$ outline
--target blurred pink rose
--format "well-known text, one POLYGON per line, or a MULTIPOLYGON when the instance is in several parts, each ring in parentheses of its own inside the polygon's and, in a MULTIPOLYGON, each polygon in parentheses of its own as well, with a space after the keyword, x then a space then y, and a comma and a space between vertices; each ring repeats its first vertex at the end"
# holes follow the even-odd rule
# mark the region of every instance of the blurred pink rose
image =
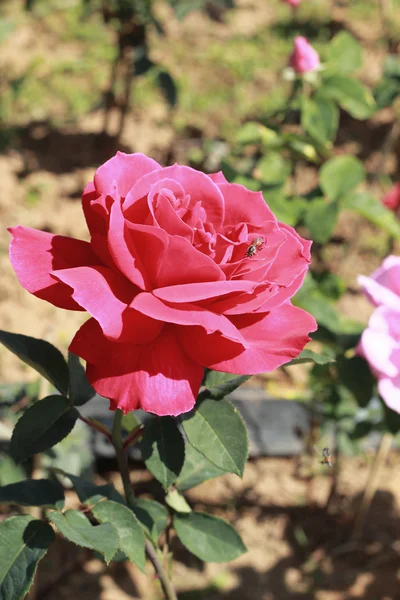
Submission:
POLYGON ((296 7, 300 5, 301 1, 302 0, 283 0, 283 2, 292 6, 292 7, 296 7))
POLYGON ((362 276, 358 276, 358 282, 370 301, 376 306, 385 306, 400 311, 400 256, 389 255, 382 264, 370 277, 362 276))
POLYGON ((383 197, 382 202, 387 208, 393 211, 397 211, 400 207, 400 183, 395 183, 392 187, 383 197))
POLYGON ((365 358, 369 364, 372 371, 378 379, 378 390, 380 395, 389 408, 400 413, 400 311, 384 305, 380 305, 371 315, 367 329, 363 333, 356 352, 365 358))
POLYGON ((320 61, 318 53, 314 50, 305 37, 301 36, 296 36, 294 43, 294 49, 289 60, 289 65, 299 74, 300 74, 316 70, 320 65, 320 61))

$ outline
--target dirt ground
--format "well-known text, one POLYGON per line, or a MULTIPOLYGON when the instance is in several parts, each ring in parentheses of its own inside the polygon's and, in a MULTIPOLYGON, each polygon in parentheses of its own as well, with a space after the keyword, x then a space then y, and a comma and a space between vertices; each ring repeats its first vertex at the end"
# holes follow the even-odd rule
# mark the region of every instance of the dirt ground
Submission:
MULTIPOLYGON (((181 600, 400 600, 400 476, 398 455, 392 454, 380 474, 378 489, 360 539, 350 543, 353 523, 370 470, 371 456, 345 460, 341 468, 337 490, 327 507, 333 474, 315 460, 313 478, 299 478, 298 459, 261 458, 248 463, 243 481, 230 475, 205 483, 187 494, 192 507, 225 517, 237 527, 250 551, 228 565, 203 564, 184 550, 177 539, 171 540, 174 556, 173 579, 181 600)), ((73 334, 87 317, 83 314, 64 311, 33 297, 20 287, 8 259, 6 227, 21 224, 87 240, 87 232, 80 205, 80 195, 85 185, 93 176, 95 167, 114 154, 116 148, 111 138, 99 136, 103 116, 99 109, 58 128, 44 120, 23 125, 17 142, 0 155, 0 266, 1 280, 0 303, 0 328, 43 338, 65 350, 73 334)), ((147 578, 131 565, 117 564, 109 566, 59 539, 42 562, 30 600, 126 600, 130 599, 157 600, 162 596, 149 566, 147 578)), ((186 162, 189 148, 197 143, 199 122, 205 128, 201 133, 205 138, 219 135, 218 113, 208 120, 196 114, 183 132, 175 131, 165 104, 156 100, 145 112, 134 108, 125 128, 119 149, 147 153, 163 164, 176 160, 186 162)), ((341 299, 340 310, 348 316, 365 322, 372 310, 364 297, 357 293, 356 278, 358 273, 370 273, 381 262, 383 240, 376 235, 376 228, 349 214, 341 216, 336 232, 338 239, 326 248, 324 259, 353 289, 341 299)), ((346 150, 361 154, 371 174, 379 157, 378 147, 393 118, 393 114, 381 112, 367 125, 349 120, 344 121, 339 136, 339 152, 346 150)), ((270 25, 275 15, 265 0, 242 1, 238 3, 241 9, 227 24, 212 24, 213 31, 220 43, 225 43, 233 32, 250 37, 262 28, 270 25)), ((363 78, 370 85, 378 81, 385 52, 376 42, 379 35, 379 23, 359 20, 347 24, 364 45, 366 56, 363 78)), ((62 47, 55 51, 53 39, 42 32, 39 42, 35 31, 24 27, 2 49, 0 69, 26 59, 27 51, 41 44, 44 53, 63 52, 62 47)), ((168 27, 171 43, 197 41, 199 53, 211 43, 210 24, 202 17, 191 15, 179 29, 175 22, 168 27)), ((0 382, 9 382, 33 378, 34 374, 7 351, 0 347, 0 382)), ((265 90, 277 82, 267 69, 259 69, 257 86, 265 90)), ((195 52, 190 73, 194 86, 210 75, 206 70, 197 72, 195 52)), ((312 184, 316 174, 304 168, 298 175, 304 192, 312 184)), ((343 27, 347 6, 346 2, 336 2, 335 24, 343 27)), ((395 175, 399 168, 396 156, 391 154, 385 167, 387 173, 395 175)), ((146 482, 144 473, 136 465, 132 480, 146 482)), ((116 473, 103 473, 106 479, 116 480, 116 473)), ((301 369, 301 382, 304 386, 304 373, 301 369)), ((155 52, 163 55, 161 46, 155 52)))
MULTIPOLYGON (((350 538, 370 469, 371 457, 347 459, 341 470, 337 492, 327 507, 332 481, 328 467, 320 466, 317 458, 313 465, 314 477, 301 479, 297 474, 297 459, 261 458, 247 463, 243 480, 229 475, 205 483, 186 494, 193 508, 206 511, 228 519, 239 531, 248 549, 248 553, 228 564, 205 564, 187 553, 175 537, 170 544, 175 557, 172 578, 180 600, 353 600, 398 600, 400 596, 400 475, 398 469, 398 456, 392 455, 380 472, 378 488, 360 537, 352 542, 350 538)), ((149 565, 146 577, 133 565, 119 563, 106 567, 104 563, 85 554, 76 555, 76 546, 59 540, 42 562, 34 592, 28 600, 70 600, 74 598, 89 600, 159 600, 162 596, 149 565)), ((141 493, 146 490, 146 474, 136 468, 131 475, 141 493)), ((105 474, 105 478, 119 484, 115 474, 105 474)))

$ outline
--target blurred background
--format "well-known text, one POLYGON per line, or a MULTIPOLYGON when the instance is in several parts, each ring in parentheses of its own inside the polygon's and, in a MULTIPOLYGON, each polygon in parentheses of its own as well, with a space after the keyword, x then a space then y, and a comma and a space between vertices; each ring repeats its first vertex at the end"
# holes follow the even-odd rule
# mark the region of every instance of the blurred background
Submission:
MULTIPOLYGON (((277 216, 314 241, 313 269, 296 303, 315 315, 324 333, 334 334, 343 354, 351 345, 348 337, 360 335, 373 309, 356 285, 358 274, 370 275, 389 253, 399 254, 400 228, 397 215, 381 202, 400 177, 400 0, 303 0, 295 11, 281 0, 0 0, 0 315, 0 328, 42 338, 65 350, 86 315, 58 310, 22 290, 8 261, 8 227, 20 224, 82 239, 88 236, 80 205, 81 192, 99 165, 119 151, 145 153, 164 165, 180 162, 211 173, 222 169, 227 179, 262 191, 277 216), (347 87, 340 98, 336 125, 325 139, 299 116, 299 106, 292 103, 293 75, 287 69, 295 35, 304 35, 328 65, 335 64, 339 74, 351 72, 360 87, 349 97, 347 87), (319 170, 326 161, 345 154, 361 160, 360 193, 333 215, 310 206, 319 182, 319 170)), ((235 399, 263 407, 253 411, 242 407, 250 430, 253 451, 242 481, 230 474, 202 484, 187 493, 193 507, 225 517, 237 527, 250 552, 228 565, 204 564, 175 544, 174 580, 181 600, 288 600, 394 600, 400 598, 400 488, 398 424, 390 428, 380 403, 373 396, 371 374, 357 363, 351 365, 360 372, 341 372, 340 400, 331 400, 339 388, 328 365, 299 365, 251 379, 235 399), (382 437, 388 430, 395 434, 371 484, 375 495, 366 517, 357 520, 365 487, 371 483, 371 467, 382 437), (334 466, 326 465, 316 450, 331 446, 334 466)), ((158 598, 157 584, 127 563, 106 564, 84 552, 77 557, 70 543, 59 540, 41 567, 29 600, 158 598)), ((26 475, 6 453, 7 439, 20 410, 40 395, 45 382, 4 349, 0 347, 0 486, 17 481, 26 475)), ((79 422, 72 435, 41 461, 66 470, 119 484, 112 460, 79 422)), ((139 495, 161 493, 132 455, 139 495)), ((40 467, 28 464, 31 473, 40 467)))

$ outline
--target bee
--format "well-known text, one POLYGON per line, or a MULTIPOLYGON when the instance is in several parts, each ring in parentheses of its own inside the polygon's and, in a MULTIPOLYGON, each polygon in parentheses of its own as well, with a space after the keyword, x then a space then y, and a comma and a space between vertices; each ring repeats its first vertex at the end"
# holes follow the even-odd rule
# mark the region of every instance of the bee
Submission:
POLYGON ((261 237, 257 237, 259 238, 254 239, 250 246, 248 248, 246 252, 246 256, 250 258, 254 256, 258 250, 260 250, 263 244, 263 240, 261 237))
POLYGON ((321 451, 314 446, 315 451, 323 457, 323 459, 320 464, 324 464, 329 466, 328 467, 332 468, 333 464, 332 463, 331 453, 329 447, 326 447, 321 450, 323 451, 321 451))

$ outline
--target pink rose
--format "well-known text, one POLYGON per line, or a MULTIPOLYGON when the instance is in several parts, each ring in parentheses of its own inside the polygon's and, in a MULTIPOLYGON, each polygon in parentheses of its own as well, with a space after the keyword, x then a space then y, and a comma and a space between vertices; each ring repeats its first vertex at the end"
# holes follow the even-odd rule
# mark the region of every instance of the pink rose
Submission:
POLYGON ((296 7, 300 5, 301 1, 302 0, 283 0, 283 2, 292 6, 292 7, 296 7))
POLYGON ((382 202, 387 208, 395 212, 400 208, 400 183, 395 183, 392 187, 383 197, 382 202))
POLYGON ((296 73, 300 74, 316 70, 320 65, 320 61, 318 53, 314 50, 305 37, 301 36, 296 36, 294 43, 294 49, 289 59, 289 65, 294 69, 296 73))
POLYGON ((176 415, 190 410, 194 405, 205 367, 232 373, 253 374, 273 370, 297 356, 309 340, 308 333, 317 329, 314 317, 292 305, 290 299, 300 287, 309 266, 311 242, 303 240, 291 227, 278 222, 260 193, 252 192, 240 185, 228 183, 221 173, 208 175, 185 166, 176 165, 165 168, 144 155, 118 153, 96 171, 93 183, 88 184, 83 194, 83 209, 91 237, 87 242, 19 226, 11 229, 13 239, 10 248, 11 261, 22 286, 34 295, 62 308, 87 311, 92 317, 77 332, 70 346, 71 351, 85 359, 88 379, 98 393, 110 399, 112 409, 120 408, 125 412, 139 408, 160 415, 176 415))
POLYGON ((381 305, 375 310, 370 318, 367 329, 363 333, 357 351, 359 355, 363 356, 368 362, 372 371, 378 379, 378 390, 380 395, 389 408, 400 413, 400 311, 381 305))
POLYGON ((362 276, 358 276, 358 282, 370 301, 376 306, 384 305, 395 310, 400 310, 400 257, 392 255, 386 258, 381 265, 370 277, 362 276))

